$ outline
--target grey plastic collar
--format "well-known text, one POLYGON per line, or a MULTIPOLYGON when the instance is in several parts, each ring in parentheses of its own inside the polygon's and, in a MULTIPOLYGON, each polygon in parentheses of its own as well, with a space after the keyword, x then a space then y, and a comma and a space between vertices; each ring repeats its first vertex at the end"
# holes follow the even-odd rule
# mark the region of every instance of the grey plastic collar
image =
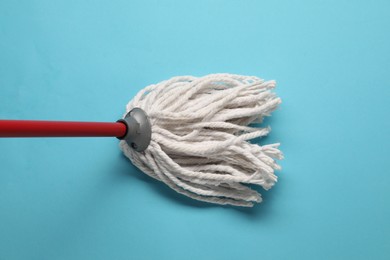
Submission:
POLYGON ((140 108, 133 108, 130 112, 126 114, 125 118, 117 121, 123 123, 127 126, 127 130, 126 135, 118 139, 125 140, 128 145, 133 149, 139 152, 143 151, 147 148, 150 143, 151 139, 151 125, 147 115, 145 111, 140 108))

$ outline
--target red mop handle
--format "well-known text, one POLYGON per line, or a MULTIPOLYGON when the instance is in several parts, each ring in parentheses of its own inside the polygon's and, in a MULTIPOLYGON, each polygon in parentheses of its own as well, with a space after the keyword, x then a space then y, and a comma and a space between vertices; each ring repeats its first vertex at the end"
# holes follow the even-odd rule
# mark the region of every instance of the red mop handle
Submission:
POLYGON ((59 121, 44 121, 22 120, 0 120, 0 137, 108 137, 108 136, 121 138, 126 135, 127 127, 123 122, 115 122, 111 123, 107 122, 81 122, 59 121))

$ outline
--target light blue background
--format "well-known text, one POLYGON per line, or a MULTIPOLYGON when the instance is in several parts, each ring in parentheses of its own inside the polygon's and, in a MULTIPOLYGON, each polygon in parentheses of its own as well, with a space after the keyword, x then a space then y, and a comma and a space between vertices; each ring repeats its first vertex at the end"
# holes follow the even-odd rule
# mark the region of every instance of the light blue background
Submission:
POLYGON ((255 75, 278 81, 277 93, 284 99, 281 107, 268 122, 272 127, 271 135, 260 143, 281 142, 285 157, 278 184, 271 191, 263 192, 264 202, 252 209, 215 206, 189 200, 143 174, 120 154, 117 139, 0 139, 0 259, 390 259, 390 165, 389 161, 390 61, 390 1, 87 1, 24 1, 0 0, 0 118, 27 119, 114 121, 122 115, 126 103, 144 86, 178 75, 202 75, 219 72, 255 75))

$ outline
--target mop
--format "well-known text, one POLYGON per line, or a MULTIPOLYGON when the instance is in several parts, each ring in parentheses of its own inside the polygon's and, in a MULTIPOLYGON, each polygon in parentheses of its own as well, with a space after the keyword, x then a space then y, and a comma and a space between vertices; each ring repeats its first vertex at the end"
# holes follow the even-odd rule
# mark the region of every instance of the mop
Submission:
POLYGON ((279 149, 279 143, 264 145, 249 142, 249 140, 265 136, 270 132, 270 128, 258 127, 265 116, 269 116, 282 101, 272 90, 275 86, 275 81, 265 81, 257 77, 228 74, 212 74, 202 77, 180 76, 148 86, 139 92, 127 105, 124 117, 116 122, 79 122, 57 121, 0 120, 0 137, 96 137, 111 136, 120 139, 119 145, 124 154, 133 164, 147 175, 164 183, 177 192, 193 199, 218 204, 250 207, 262 201, 260 193, 254 188, 254 184, 268 190, 278 181, 274 171, 282 169, 276 161, 284 157, 279 149))

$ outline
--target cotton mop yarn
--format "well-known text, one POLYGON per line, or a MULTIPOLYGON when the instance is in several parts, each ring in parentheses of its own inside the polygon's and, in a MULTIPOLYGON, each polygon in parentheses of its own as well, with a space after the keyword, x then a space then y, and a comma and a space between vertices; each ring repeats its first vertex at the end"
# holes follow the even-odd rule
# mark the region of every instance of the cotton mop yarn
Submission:
POLYGON ((259 185, 267 191, 278 181, 274 171, 282 169, 274 160, 283 158, 278 143, 261 146, 257 144, 248 142, 252 139, 264 136, 270 132, 270 128, 261 128, 253 126, 254 123, 261 123, 264 117, 269 116, 282 101, 273 91, 276 81, 265 81, 257 77, 228 74, 212 74, 203 77, 179 76, 147 87, 140 91, 128 104, 126 108, 126 114, 135 107, 143 109, 147 114, 152 127, 151 141, 147 149, 142 152, 138 152, 131 148, 123 139, 120 143, 121 149, 134 165, 151 177, 163 182, 175 191, 194 199, 211 203, 250 207, 262 201, 261 195, 255 190, 246 185, 250 184, 259 185))

